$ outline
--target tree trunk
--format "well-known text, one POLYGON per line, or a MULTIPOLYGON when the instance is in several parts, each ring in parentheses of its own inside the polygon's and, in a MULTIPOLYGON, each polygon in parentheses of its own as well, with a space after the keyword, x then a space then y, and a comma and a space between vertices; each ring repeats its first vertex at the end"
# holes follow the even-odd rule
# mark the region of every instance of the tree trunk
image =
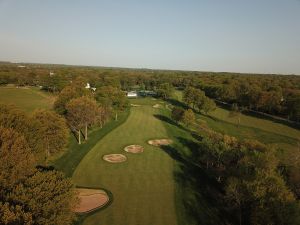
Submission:
POLYGON ((49 145, 49 141, 47 139, 47 146, 45 154, 45 165, 48 166, 48 159, 50 155, 50 151, 49 147, 50 149, 49 145))
POLYGON ((78 143, 81 144, 81 133, 79 128, 78 133, 78 143))
POLYGON ((239 225, 242 225, 242 213, 241 204, 239 207, 239 225))
POLYGON ((88 126, 86 122, 85 129, 85 140, 89 139, 88 138, 88 134, 87 130, 89 130, 87 128, 88 126))
POLYGON ((116 122, 118 119, 118 113, 116 111, 115 118, 116 122))

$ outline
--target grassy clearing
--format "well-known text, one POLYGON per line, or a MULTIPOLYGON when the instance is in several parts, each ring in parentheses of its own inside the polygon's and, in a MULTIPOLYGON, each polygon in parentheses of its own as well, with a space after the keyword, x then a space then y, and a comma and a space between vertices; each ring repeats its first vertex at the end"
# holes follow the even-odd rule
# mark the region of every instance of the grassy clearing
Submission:
MULTIPOLYGON (((300 136, 300 131, 294 128, 278 123, 268 120, 250 116, 242 114, 240 117, 240 125, 247 127, 257 128, 263 131, 264 131, 275 134, 283 135, 292 138, 299 138, 300 136)), ((221 108, 217 108, 214 112, 210 113, 212 117, 226 122, 231 123, 237 126, 238 124, 238 119, 233 117, 229 117, 229 111, 221 108)))
POLYGON ((167 138, 168 134, 164 126, 162 121, 154 116, 160 111, 150 106, 142 106, 140 107, 132 107, 130 115, 126 122, 99 141, 95 146, 85 157, 81 162, 75 171, 73 177, 74 181, 77 185, 88 186, 101 186, 111 191, 114 199, 111 206, 86 218, 84 224, 93 225, 91 224, 124 225, 136 225, 140 224, 147 225, 163 225, 168 224, 177 225, 175 193, 176 186, 173 178, 174 160, 162 150, 151 146, 146 143, 149 139, 162 138, 167 138), (102 160, 102 154, 119 153, 125 154, 128 158, 126 162, 119 164, 111 164, 102 160), (145 147, 144 152, 140 154, 133 154, 127 153, 122 149, 129 144, 139 144, 145 147))
POLYGON ((2 87, 0 87, 0 102, 6 103, 9 104, 14 104, 25 111, 30 112, 38 108, 51 109, 54 101, 54 97, 45 93, 44 93, 37 88, 29 87, 31 88, 2 87))
MULTIPOLYGON (((242 114, 240 117, 240 125, 238 125, 238 121, 237 117, 229 117, 229 110, 218 107, 215 111, 207 115, 198 114, 197 116, 198 122, 205 124, 212 129, 218 132, 234 136, 240 139, 255 139, 267 144, 273 144, 285 150, 289 150, 295 148, 300 140, 300 131, 294 128, 278 123, 268 120, 242 114)), ((182 91, 176 91, 174 98, 178 101, 182 101, 182 91)))

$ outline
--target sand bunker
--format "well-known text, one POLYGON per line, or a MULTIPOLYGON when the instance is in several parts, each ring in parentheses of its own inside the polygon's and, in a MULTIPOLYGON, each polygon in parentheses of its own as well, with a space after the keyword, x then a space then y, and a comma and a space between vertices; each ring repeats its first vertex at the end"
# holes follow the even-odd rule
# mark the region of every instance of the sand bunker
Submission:
POLYGON ((128 145, 130 146, 127 146, 123 149, 127 152, 132 153, 142 153, 144 149, 143 146, 137 145, 128 145))
POLYGON ((121 154, 107 154, 109 155, 105 155, 103 156, 103 160, 104 160, 111 163, 119 163, 123 162, 127 160, 127 157, 125 155, 121 154))
POLYGON ((154 106, 153 104, 153 108, 160 108, 162 106, 159 104, 155 104, 154 106))
POLYGON ((75 207, 74 212, 79 213, 88 213, 100 208, 106 205, 109 201, 109 197, 105 191, 104 190, 96 189, 81 188, 77 188, 76 191, 78 192, 78 196, 80 200, 80 203, 75 207))
POLYGON ((163 146, 172 144, 174 142, 170 139, 156 139, 154 140, 150 140, 149 139, 148 144, 155 146, 163 146))

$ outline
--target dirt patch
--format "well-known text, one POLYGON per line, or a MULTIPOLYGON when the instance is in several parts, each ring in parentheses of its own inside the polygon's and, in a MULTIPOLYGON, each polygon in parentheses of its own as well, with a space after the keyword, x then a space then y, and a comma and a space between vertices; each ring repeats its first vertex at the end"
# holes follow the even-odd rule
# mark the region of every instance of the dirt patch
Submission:
POLYGON ((76 191, 78 192, 78 196, 80 201, 78 205, 75 207, 74 212, 79 213, 88 213, 100 208, 106 205, 109 201, 109 197, 105 191, 98 189, 97 189, 77 188, 76 191))
POLYGON ((159 147, 160 146, 164 146, 172 144, 174 142, 170 139, 157 139, 153 140, 150 140, 149 139, 148 144, 159 147))
POLYGON ((153 105, 153 108, 161 108, 161 105, 160 104, 157 104, 153 105))
POLYGON ((127 146, 123 149, 127 152, 132 153, 142 153, 144 149, 143 146, 137 145, 128 145, 130 146, 127 146))
POLYGON ((124 162, 128 159, 127 158, 125 155, 121 154, 107 154, 109 155, 105 155, 103 156, 103 160, 104 160, 111 163, 119 163, 124 162))

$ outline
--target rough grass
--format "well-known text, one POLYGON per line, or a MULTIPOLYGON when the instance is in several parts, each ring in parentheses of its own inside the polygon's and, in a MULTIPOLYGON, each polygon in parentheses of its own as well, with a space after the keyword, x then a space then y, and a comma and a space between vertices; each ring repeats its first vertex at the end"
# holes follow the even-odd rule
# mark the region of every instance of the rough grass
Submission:
POLYGON ((38 108, 51 109, 54 101, 54 97, 45 93, 41 91, 37 88, 29 87, 31 88, 26 88, 6 87, 0 87, 0 102, 1 102, 9 104, 14 104, 20 108, 25 111, 30 112, 38 108))
MULTIPOLYGON (((240 117, 240 124, 238 124, 238 117, 229 117, 229 110, 217 107, 217 109, 207 115, 197 114, 198 122, 205 124, 212 129, 218 132, 229 135, 234 136, 240 139, 255 139, 267 144, 273 144, 278 146, 285 150, 289 150, 296 147, 298 142, 300 142, 300 130, 290 127, 286 125, 265 119, 255 117, 242 114, 240 117)), ((182 91, 175 91, 174 98, 176 98, 175 101, 182 102, 182 91)))
POLYGON ((92 224, 123 225, 136 225, 140 224, 147 225, 164 225, 168 224, 177 225, 177 220, 175 195, 176 185, 174 181, 173 172, 175 161, 161 149, 148 145, 146 140, 158 138, 168 138, 168 133, 164 126, 162 121, 154 116, 158 112, 150 106, 143 106, 141 107, 132 107, 130 115, 126 122, 99 141, 89 153, 83 159, 75 171, 73 177, 74 182, 78 185, 87 186, 101 186, 111 191, 113 195, 113 202, 111 206, 86 218, 83 224, 94 225, 92 224), (130 144, 138 144, 145 147, 143 154, 133 154, 125 153, 129 159, 121 164, 108 164, 102 160, 102 155, 112 153, 124 153, 123 148, 130 144))

